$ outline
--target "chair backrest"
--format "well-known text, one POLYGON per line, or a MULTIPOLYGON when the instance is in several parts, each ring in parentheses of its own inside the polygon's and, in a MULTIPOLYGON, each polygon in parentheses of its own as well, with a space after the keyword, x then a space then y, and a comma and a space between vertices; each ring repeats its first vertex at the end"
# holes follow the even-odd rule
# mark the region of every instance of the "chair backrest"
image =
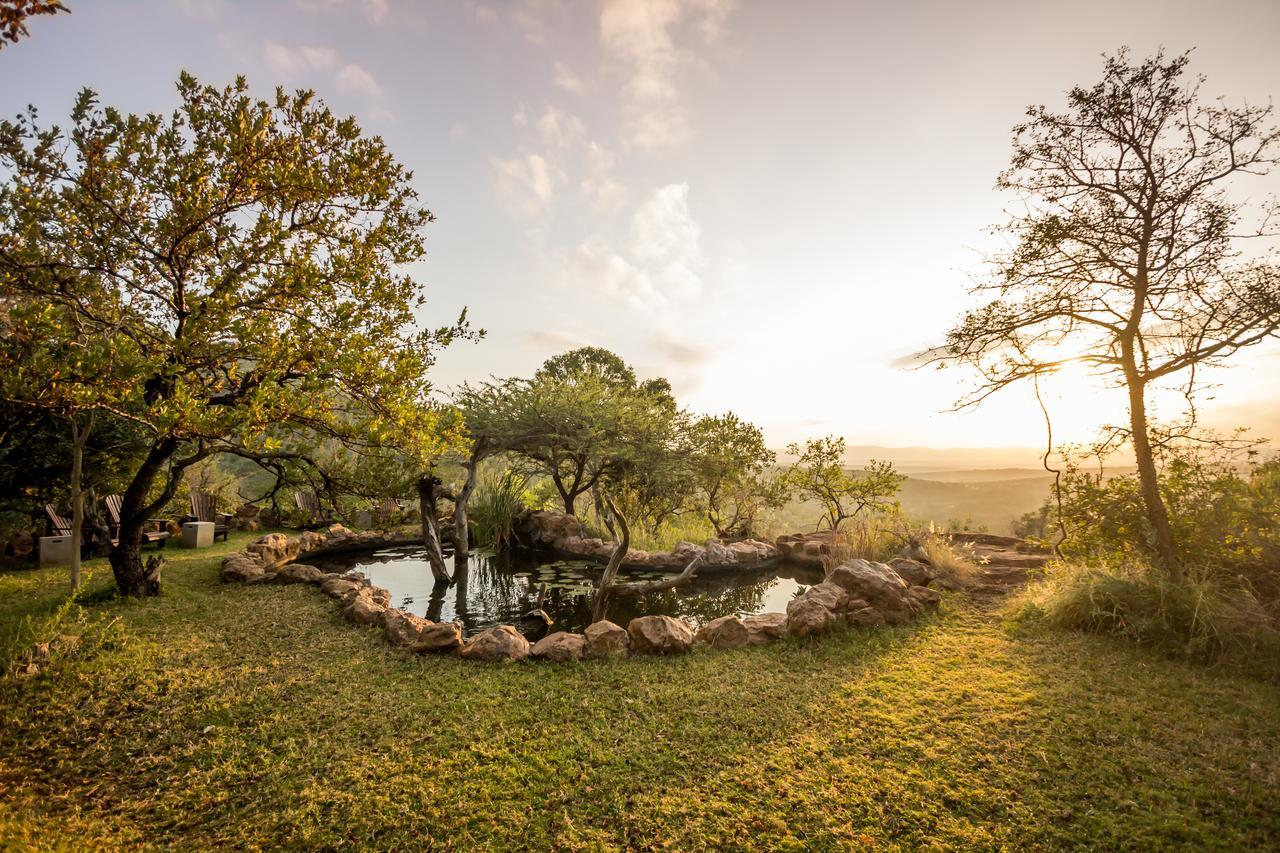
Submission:
POLYGON ((305 512, 318 512, 320 508, 318 497, 314 492, 300 492, 296 491, 294 494, 296 506, 299 510, 305 512))
POLYGON ((380 503, 378 507, 379 511, 386 514, 393 514, 401 510, 400 502, 393 498, 385 498, 380 503))
POLYGON ((121 495, 108 495, 103 499, 111 524, 117 526, 121 523, 122 501, 123 499, 121 495))
POLYGON ((70 535, 72 531, 72 527, 71 522, 59 514, 52 504, 46 504, 45 508, 53 529, 53 534, 61 536, 70 535))
POLYGON ((190 499, 192 514, 200 522, 214 522, 216 518, 217 497, 201 492, 192 492, 190 499))

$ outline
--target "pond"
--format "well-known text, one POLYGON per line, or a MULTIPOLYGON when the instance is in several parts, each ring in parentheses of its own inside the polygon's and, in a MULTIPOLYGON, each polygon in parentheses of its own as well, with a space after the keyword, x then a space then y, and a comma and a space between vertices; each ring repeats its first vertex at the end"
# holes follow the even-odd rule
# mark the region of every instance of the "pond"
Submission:
MULTIPOLYGON (((390 590, 393 606, 435 621, 461 621, 468 636, 498 624, 519 625, 519 617, 535 608, 541 585, 548 587, 542 608, 555 620, 550 630, 583 631, 591 622, 593 590, 604 565, 584 560, 548 560, 546 556, 524 551, 473 553, 464 571, 458 571, 449 559, 450 569, 457 575, 454 585, 435 584, 422 546, 405 546, 314 561, 317 566, 327 571, 360 570, 376 585, 390 590)), ((642 595, 615 593, 609 602, 608 619, 624 626, 634 617, 646 615, 670 615, 700 625, 723 615, 783 611, 797 590, 822 581, 819 571, 784 565, 770 569, 698 575, 681 587, 642 595)), ((645 581, 670 577, 660 572, 622 570, 621 581, 645 581)))

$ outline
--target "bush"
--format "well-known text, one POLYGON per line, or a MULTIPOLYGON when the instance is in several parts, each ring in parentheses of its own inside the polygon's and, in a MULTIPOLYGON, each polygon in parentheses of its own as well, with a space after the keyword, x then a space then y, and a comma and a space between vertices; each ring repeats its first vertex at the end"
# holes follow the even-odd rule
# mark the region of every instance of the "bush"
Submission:
POLYGON ((528 476, 508 466, 496 474, 490 471, 482 471, 474 493, 469 503, 468 518, 472 525, 476 544, 485 547, 500 549, 510 546, 514 540, 514 531, 516 518, 532 500, 528 487, 528 476))
POLYGON ((1271 673, 1280 673, 1280 620, 1259 601, 1246 578, 1228 576, 1219 571, 1190 570, 1177 580, 1143 562, 1124 561, 1108 564, 1061 563, 1051 565, 1044 580, 1028 589, 1015 607, 1014 616, 1019 621, 1042 621, 1050 626, 1121 636, 1172 654, 1206 662, 1229 660, 1262 664, 1271 673))

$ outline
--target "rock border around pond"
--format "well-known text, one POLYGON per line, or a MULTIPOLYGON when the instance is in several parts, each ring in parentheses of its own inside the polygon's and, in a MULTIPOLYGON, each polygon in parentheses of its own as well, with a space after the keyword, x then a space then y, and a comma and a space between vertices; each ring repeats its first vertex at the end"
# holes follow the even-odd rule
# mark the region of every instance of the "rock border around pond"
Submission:
POLYGON ((310 584, 341 605, 344 618, 354 624, 379 627, 389 644, 416 653, 453 653, 463 659, 496 662, 535 660, 557 662, 636 655, 674 655, 688 652, 696 644, 719 650, 769 643, 789 636, 802 638, 820 635, 842 624, 869 627, 900 623, 941 601, 941 595, 926 585, 933 577, 926 566, 911 560, 896 560, 889 564, 853 559, 831 569, 823 580, 789 602, 785 612, 722 616, 696 629, 683 620, 661 615, 636 617, 624 628, 606 620, 593 623, 581 634, 557 630, 532 644, 511 625, 498 625, 464 641, 460 622, 437 623, 391 606, 391 594, 358 572, 328 573, 297 559, 417 542, 417 537, 398 532, 354 532, 336 523, 322 532, 308 531, 294 537, 275 532, 222 559, 221 578, 226 583, 310 584))

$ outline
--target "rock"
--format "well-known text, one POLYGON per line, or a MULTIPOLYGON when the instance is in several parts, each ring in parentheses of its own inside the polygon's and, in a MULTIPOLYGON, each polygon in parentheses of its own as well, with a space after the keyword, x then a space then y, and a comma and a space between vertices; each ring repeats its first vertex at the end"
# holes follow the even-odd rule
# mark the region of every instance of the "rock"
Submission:
POLYGON ((353 595, 363 587, 360 583, 337 576, 330 576, 321 583, 320 588, 323 593, 332 598, 342 598, 349 593, 353 595))
POLYGON ((639 617, 631 620, 627 628, 633 650, 640 654, 676 654, 688 651, 694 639, 694 631, 687 623, 669 616, 656 615, 639 617))
POLYGON ((24 559, 30 556, 35 549, 36 539, 30 532, 21 531, 12 535, 6 544, 5 553, 15 558, 24 559))
POLYGON ((273 566, 288 562, 295 558, 299 552, 299 539, 280 533, 273 533, 260 538, 245 548, 250 553, 257 554, 264 568, 273 566))
POLYGON ((563 662, 580 659, 585 656, 586 646, 586 638, 582 635, 562 631, 558 631, 548 635, 533 645, 530 653, 532 657, 557 662, 563 662))
POLYGON ((326 536, 316 531, 305 531, 298 536, 299 546, 299 553, 303 554, 318 550, 324 547, 327 541, 326 536))
POLYGON ((274 582, 282 584, 306 583, 320 585, 327 580, 328 576, 315 566, 303 564, 292 563, 282 566, 277 570, 274 582))
POLYGON ((262 527, 274 527, 279 525, 279 517, 277 513, 274 509, 267 507, 262 510, 258 517, 258 521, 262 527))
POLYGON ((629 653, 631 646, 631 639, 629 633, 620 626, 607 620, 603 620, 592 623, 585 631, 586 657, 606 657, 625 656, 629 653))
POLYGON ((703 563, 712 566, 723 566, 736 564, 738 560, 736 553, 722 542, 716 539, 708 539, 704 546, 703 563))
POLYGON ((464 643, 459 653, 464 658, 495 662, 524 660, 530 653, 530 643, 511 625, 499 625, 476 636, 464 643))
POLYGON ((927 586, 935 579, 935 575, 927 565, 914 559, 900 557, 889 561, 888 565, 905 581, 909 584, 919 586, 927 586))
POLYGON ((419 640, 422 633, 431 622, 411 613, 395 608, 388 608, 379 615, 385 637, 392 645, 400 647, 413 647, 419 640))
POLYGON ((240 552, 224 558, 221 565, 221 580, 228 583, 233 582, 247 582, 264 574, 264 567, 256 555, 240 552))
POLYGON ((844 618, 848 623, 862 627, 879 627, 885 624, 885 618, 881 613, 861 599, 852 599, 844 618))
POLYGON ((549 628, 555 622, 543 609, 536 609, 523 614, 518 620, 520 632, 527 638, 535 641, 545 637, 549 628))
POLYGON ((924 586, 913 586, 908 589, 906 594, 911 600, 921 607, 936 607, 940 604, 942 596, 938 591, 924 586))
POLYGON ((748 644, 763 644, 772 640, 784 638, 787 633, 787 614, 780 612, 769 612, 745 617, 742 621, 748 633, 748 644))
POLYGON ((452 651, 462 646, 463 642, 462 633, 462 624, 455 622, 427 622, 425 626, 420 632, 416 642, 410 647, 412 651, 420 653, 452 651))
POLYGON ((343 525, 339 523, 333 523, 328 526, 323 534, 330 543, 337 543, 352 538, 356 535, 343 525))
POLYGON ((817 598, 800 598, 788 603, 786 615, 786 627, 789 634, 795 637, 805 637, 818 635, 826 632, 833 620, 832 612, 817 598))
POLYGON ((866 600, 870 605, 883 612, 888 619, 888 612, 908 609, 905 596, 908 585, 894 569, 884 564, 857 559, 832 569, 825 582, 837 585, 849 592, 852 596, 866 600))
POLYGON ((772 559, 778 555, 777 549, 767 543, 758 540, 749 539, 733 543, 727 546, 736 556, 738 562, 748 564, 763 562, 772 559))
POLYGON ((581 524, 577 518, 566 514, 544 511, 534 511, 526 514, 519 522, 523 536, 533 546, 560 548, 560 543, 573 537, 580 537, 582 533, 581 524))
POLYGON ((362 589, 353 597, 344 610, 344 616, 347 620, 360 625, 372 625, 378 623, 386 606, 374 600, 368 589, 362 589))
POLYGON ((365 588, 373 600, 384 607, 390 606, 391 599, 391 595, 390 591, 384 588, 374 586, 370 586, 365 588))
POLYGON ((700 628, 695 636, 695 640, 707 644, 713 648, 724 649, 739 648, 748 644, 750 639, 748 630, 742 619, 734 615, 727 615, 713 620, 700 628))
POLYGON ((679 542, 671 553, 674 562, 679 562, 682 566, 686 565, 694 559, 705 555, 705 551, 704 547, 691 542, 679 542))
POLYGON ((235 516, 242 519, 255 519, 261 514, 261 509, 253 503, 246 502, 240 505, 235 511, 235 516))
POLYGON ((809 588, 801 597, 817 600, 835 616, 841 616, 849 609, 849 605, 853 598, 845 589, 838 585, 829 581, 825 581, 809 588))
POLYGON ((260 585, 272 583, 276 577, 276 572, 265 572, 262 574, 251 578, 245 582, 248 585, 260 585))

